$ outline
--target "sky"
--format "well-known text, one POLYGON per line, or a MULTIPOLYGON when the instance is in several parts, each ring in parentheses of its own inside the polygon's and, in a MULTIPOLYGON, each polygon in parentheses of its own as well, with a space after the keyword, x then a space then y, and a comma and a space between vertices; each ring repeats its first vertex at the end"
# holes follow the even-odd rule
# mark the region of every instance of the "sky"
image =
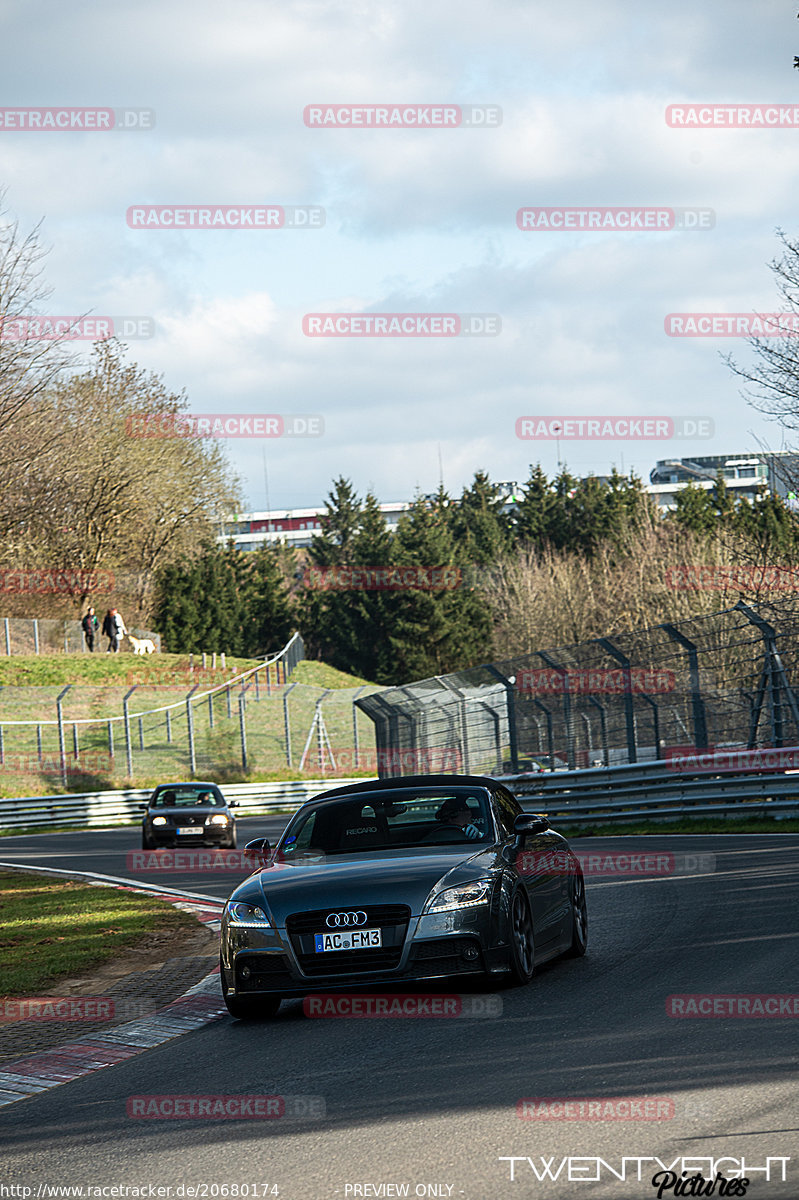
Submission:
MULTIPOLYGON (((784 431, 749 405, 722 355, 751 364, 752 351, 742 336, 668 336, 668 314, 770 313, 782 307, 769 263, 782 252, 776 231, 799 235, 799 84, 796 4, 731 0, 712 4, 577 0, 568 5, 510 0, 300 2, 178 0, 107 5, 0 0, 0 178, 6 213, 25 233, 40 222, 50 294, 40 313, 141 317, 152 336, 124 339, 128 357, 186 396, 193 414, 284 416, 315 416, 314 436, 227 437, 225 445, 249 510, 320 506, 338 475, 387 503, 444 487, 457 496, 480 469, 496 480, 525 481, 534 462, 551 475, 561 460, 577 475, 631 469, 646 478, 657 459, 787 448, 784 431), (230 223, 243 208, 300 209, 301 227, 135 226, 150 206, 217 214, 230 223), (310 314, 413 314, 407 336, 309 336, 310 314), (46 108, 115 109, 114 128, 31 129, 25 113, 46 108), (629 419, 606 437, 556 438, 540 418, 629 419), (741 112, 785 106, 781 124, 741 124, 741 112), (684 123, 713 103, 734 114, 711 126, 684 123), (467 314, 482 314, 491 335, 451 334, 467 314), (696 211, 697 228, 674 228, 674 208, 696 211), (703 437, 675 437, 681 421, 702 421, 703 437), (625 228, 648 208, 662 227, 625 228), (659 438, 632 437, 651 417, 659 438), (519 228, 520 209, 533 210, 534 228, 519 228), (448 336, 416 336, 437 322, 448 336)), ((92 342, 73 344, 84 360, 92 342)))

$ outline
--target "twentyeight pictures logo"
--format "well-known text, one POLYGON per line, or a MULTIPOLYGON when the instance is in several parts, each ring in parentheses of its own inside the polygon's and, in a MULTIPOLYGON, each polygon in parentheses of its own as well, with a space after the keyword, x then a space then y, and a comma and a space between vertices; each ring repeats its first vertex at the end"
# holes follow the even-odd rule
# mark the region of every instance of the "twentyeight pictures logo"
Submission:
POLYGON ((309 337, 397 337, 402 338, 427 337, 499 336, 502 328, 501 316, 494 313, 471 313, 467 314, 437 313, 313 313, 304 315, 302 325, 304 334, 309 337))
POLYGON ((708 417, 652 417, 603 415, 597 416, 574 416, 553 415, 549 416, 525 416, 517 418, 515 427, 517 438, 524 440, 664 440, 683 438, 711 438, 714 433, 714 422, 708 417))

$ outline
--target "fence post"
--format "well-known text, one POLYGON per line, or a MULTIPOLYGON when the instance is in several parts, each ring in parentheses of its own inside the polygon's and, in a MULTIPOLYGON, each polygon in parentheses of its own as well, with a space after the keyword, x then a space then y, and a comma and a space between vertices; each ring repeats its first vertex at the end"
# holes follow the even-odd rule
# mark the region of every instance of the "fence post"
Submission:
POLYGON ((357 719, 357 708, 355 702, 359 694, 365 689, 365 685, 358 688, 353 695, 352 704, 353 742, 354 755, 353 760, 353 764, 354 768, 359 768, 359 743, 357 719))
POLYGON ((72 730, 73 728, 73 749, 74 757, 76 761, 79 759, 79 745, 77 723, 73 723, 72 730))
POLYGON ((7 656, 11 656, 10 627, 9 618, 4 618, 5 643, 7 656))
POLYGON ((144 743, 143 716, 139 716, 138 721, 140 750, 144 751, 145 748, 144 743))
POLYGON ((255 700, 258 701, 260 700, 259 672, 257 668, 254 673, 254 678, 255 700))
POLYGON ((42 729, 41 724, 37 724, 37 750, 39 763, 41 764, 43 758, 42 737, 42 729))
POLYGON ((33 619, 34 647, 34 651, 37 656, 40 654, 39 637, 39 624, 38 619, 33 619))
POLYGON ((239 708, 240 734, 241 747, 242 767, 243 771, 247 771, 247 745, 246 734, 245 711, 245 696, 243 690, 240 695, 238 704, 239 708))
POLYGON ((64 652, 67 653, 69 652, 68 643, 68 625, 66 620, 64 620, 64 652))
POLYGON ((287 764, 290 768, 292 765, 291 741, 289 713, 288 706, 288 699, 290 692, 298 685, 292 684, 285 691, 283 697, 284 719, 284 728, 287 764))
POLYGON ((110 719, 107 723, 108 738, 109 758, 114 759, 114 746, 113 723, 110 719))
MULTIPOLYGON (((468 735, 468 719, 466 713, 466 698, 459 688, 452 683, 448 681, 447 677, 436 676, 439 682, 446 688, 450 690, 458 697, 461 723, 461 737, 463 760, 463 770, 465 774, 469 774, 470 764, 470 759, 468 735)), ((414 723, 414 735, 415 733, 415 721, 414 723)))
POLYGON ((172 738, 171 715, 171 711, 168 707, 166 710, 166 721, 167 743, 172 745, 173 738, 172 738))
POLYGON ((607 638, 593 639, 599 645, 603 647, 622 667, 624 674, 624 700, 628 757, 630 763, 637 763, 636 740, 636 735, 630 670, 631 666, 630 659, 625 655, 607 638))
POLYGON ((67 685, 59 694, 56 700, 59 744, 60 765, 63 786, 66 787, 67 783, 67 770, 64 729, 62 703, 64 697, 71 689, 72 685, 67 685))
POLYGON ((518 774, 518 746, 515 701, 515 676, 507 677, 501 673, 495 665, 487 665, 485 669, 501 682, 506 692, 508 735, 511 774, 518 774))
POLYGON ((212 729, 214 728, 213 695, 213 692, 209 692, 208 698, 209 718, 209 728, 212 729))
POLYGON ((551 772, 555 772, 555 762, 552 715, 548 708, 540 701, 532 696, 532 703, 544 713, 547 726, 548 745, 549 749, 550 767, 551 772))
POLYGON ((568 668, 563 664, 558 663, 553 657, 546 652, 540 651, 536 654, 549 666, 559 673, 563 682, 563 711, 567 742, 567 757, 569 769, 575 769, 576 765, 575 746, 569 675, 568 668))
POLYGON ((125 734, 126 752, 127 774, 130 779, 133 775, 132 752, 128 703, 130 697, 137 689, 138 685, 134 685, 124 697, 123 702, 124 728, 125 734))
POLYGON ((5 761, 4 743, 3 730, 2 725, 0 725, 0 764, 4 765, 5 761))
POLYGON ((587 696, 587 701, 598 709, 600 716, 600 725, 605 763, 604 764, 607 769, 610 765, 606 715, 604 707, 595 697, 587 696))
POLYGON ((695 643, 690 640, 673 624, 666 623, 661 626, 668 636, 684 648, 688 652, 689 668, 689 676, 691 687, 692 719, 694 743, 697 749, 706 749, 708 744, 707 723, 704 702, 701 692, 697 647, 695 643))
POLYGON ((226 688, 226 695, 227 715, 228 719, 232 719, 231 698, 231 691, 229 683, 226 688))
POLYGON ((190 767, 191 776, 193 779, 196 775, 196 758, 194 734, 193 717, 191 706, 191 697, 200 685, 198 683, 188 694, 185 701, 186 706, 190 767))
POLYGON ((764 664, 762 682, 768 685, 773 744, 778 747, 784 744, 782 705, 780 701, 780 684, 785 693, 797 733, 799 734, 799 709, 794 692, 789 683, 777 646, 777 637, 775 629, 750 607, 740 600, 735 607, 758 629, 764 639, 766 660, 764 664))

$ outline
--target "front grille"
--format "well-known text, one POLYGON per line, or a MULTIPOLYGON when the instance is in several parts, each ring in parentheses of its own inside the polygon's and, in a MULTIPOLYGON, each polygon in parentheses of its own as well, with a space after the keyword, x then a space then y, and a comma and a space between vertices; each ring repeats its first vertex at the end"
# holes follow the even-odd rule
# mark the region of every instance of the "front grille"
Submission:
POLYGON ((484 969, 479 942, 472 937, 438 939, 414 944, 408 966, 410 972, 417 967, 421 969, 439 971, 443 974, 465 974, 479 972, 484 969), (478 949, 477 959, 465 959, 462 952, 468 947, 478 949))
POLYGON ((404 924, 406 927, 410 917, 410 907, 403 905, 355 905, 349 906, 343 905, 336 909, 329 908, 294 914, 287 917, 286 927, 289 934, 319 933, 327 929, 326 918, 332 911, 364 911, 368 917, 364 927, 404 924))
POLYGON ((287 931, 302 971, 307 975, 318 976, 385 971, 396 969, 399 964, 410 917, 410 907, 403 905, 366 905, 359 907, 353 905, 351 909, 341 905, 338 909, 317 910, 290 915, 286 922, 287 931), (364 911, 368 918, 361 928, 380 928, 382 932, 382 947, 374 950, 343 950, 319 954, 315 952, 313 935, 331 930, 325 921, 331 911, 364 911))

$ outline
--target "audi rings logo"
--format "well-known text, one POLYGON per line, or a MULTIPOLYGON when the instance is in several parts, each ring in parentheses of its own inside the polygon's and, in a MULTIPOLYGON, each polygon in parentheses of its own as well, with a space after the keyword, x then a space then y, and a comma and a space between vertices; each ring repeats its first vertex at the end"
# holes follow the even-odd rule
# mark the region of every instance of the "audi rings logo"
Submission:
POLYGON ((365 925, 367 918, 367 914, 361 910, 354 912, 350 912, 332 913, 327 916, 326 923, 330 928, 365 925))

